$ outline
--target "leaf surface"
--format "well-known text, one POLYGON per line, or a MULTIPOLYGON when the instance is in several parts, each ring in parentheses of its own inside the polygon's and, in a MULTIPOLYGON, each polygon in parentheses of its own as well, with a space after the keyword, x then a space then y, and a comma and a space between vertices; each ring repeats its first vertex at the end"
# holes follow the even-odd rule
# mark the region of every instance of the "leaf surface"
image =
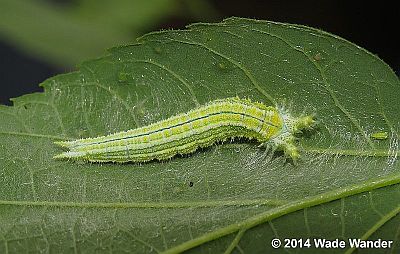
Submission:
MULTIPOLYGON (((67 253, 98 252, 176 253, 187 250, 194 253, 265 253, 273 250, 270 243, 272 238, 354 238, 395 240, 390 251, 395 252, 399 247, 400 191, 399 136, 400 84, 398 78, 387 65, 374 55, 347 41, 331 34, 303 26, 235 18, 215 24, 193 24, 186 30, 151 33, 141 38, 137 44, 113 48, 103 57, 83 63, 78 71, 54 77, 42 83, 46 92, 27 95, 14 99, 14 107, 0 106, 0 253, 18 253, 28 249, 33 252, 67 253), (320 122, 317 131, 301 138, 302 160, 296 167, 279 155, 266 153, 251 142, 228 142, 200 150, 189 156, 177 156, 169 161, 140 164, 95 164, 52 160, 53 156, 63 151, 52 143, 58 140, 97 136, 143 126, 188 110, 215 99, 233 96, 245 97, 271 105, 285 106, 295 115, 316 113, 320 122), (382 131, 388 132, 389 138, 385 140, 372 140, 370 134, 382 131)), ((273 253, 287 252, 314 253, 312 249, 280 249, 273 253)), ((355 251, 347 248, 332 250, 338 253, 355 251)))

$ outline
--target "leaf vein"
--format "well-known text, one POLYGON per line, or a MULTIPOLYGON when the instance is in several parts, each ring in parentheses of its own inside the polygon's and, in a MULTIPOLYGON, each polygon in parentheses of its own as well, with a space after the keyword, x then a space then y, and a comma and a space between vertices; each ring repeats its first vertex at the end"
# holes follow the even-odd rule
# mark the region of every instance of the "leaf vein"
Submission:
POLYGON ((374 148, 375 146, 371 140, 367 135, 362 129, 358 122, 356 120, 340 102, 336 95, 335 95, 333 90, 330 88, 330 84, 328 83, 327 78, 322 69, 316 62, 311 59, 313 58, 302 49, 294 46, 292 43, 285 39, 277 35, 264 31, 256 29, 252 29, 252 31, 254 31, 274 37, 282 41, 286 44, 291 48, 303 54, 313 65, 318 71, 320 74, 322 78, 325 85, 323 86, 330 95, 333 101, 335 106, 342 111, 354 126, 358 129, 359 133, 363 136, 370 146, 370 147, 374 148))
POLYGON ((272 103, 275 105, 277 104, 272 96, 263 89, 259 83, 247 68, 240 63, 228 56, 211 48, 211 47, 199 42, 191 41, 184 41, 171 38, 167 38, 171 41, 173 41, 179 43, 197 46, 205 49, 212 53, 221 57, 225 59, 240 69, 247 77, 251 82, 254 87, 272 103))
POLYGON ((166 67, 166 66, 151 60, 137 60, 133 61, 128 61, 131 62, 145 63, 156 66, 161 69, 169 73, 170 74, 184 85, 189 91, 191 95, 191 97, 196 106, 199 106, 200 104, 198 101, 194 91, 192 87, 184 78, 179 75, 174 71, 166 67))

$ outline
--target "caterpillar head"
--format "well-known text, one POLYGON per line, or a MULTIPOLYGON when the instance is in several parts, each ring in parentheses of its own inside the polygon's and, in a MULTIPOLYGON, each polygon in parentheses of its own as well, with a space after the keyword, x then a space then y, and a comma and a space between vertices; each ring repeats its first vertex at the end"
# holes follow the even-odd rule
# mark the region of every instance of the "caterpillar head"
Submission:
POLYGON ((272 140, 272 145, 274 150, 278 150, 283 151, 286 157, 291 159, 295 165, 298 160, 299 160, 300 156, 299 149, 297 145, 297 140, 296 135, 301 133, 305 130, 309 130, 313 128, 316 124, 315 115, 306 115, 296 118, 291 116, 289 113, 286 112, 282 114, 283 126, 281 132, 276 136, 272 140))

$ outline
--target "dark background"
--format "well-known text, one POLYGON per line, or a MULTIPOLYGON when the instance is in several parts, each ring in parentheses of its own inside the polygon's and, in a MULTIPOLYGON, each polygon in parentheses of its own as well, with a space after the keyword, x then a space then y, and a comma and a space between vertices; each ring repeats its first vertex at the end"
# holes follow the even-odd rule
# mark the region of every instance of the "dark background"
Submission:
MULTIPOLYGON (((220 21, 225 17, 236 16, 299 24, 315 27, 340 36, 376 54, 394 69, 398 76, 400 72, 400 61, 398 33, 399 18, 400 12, 393 0, 391 5, 386 1, 284 1, 245 1, 213 0, 212 3, 219 15, 215 22, 220 21)), ((57 74, 68 72, 72 70, 64 67, 54 66, 24 54, 0 37, 0 104, 12 105, 9 99, 28 93, 42 91, 38 84, 50 77, 57 74)), ((155 30, 171 28, 183 28, 187 24, 198 21, 205 21, 198 18, 196 19, 172 17, 150 30, 155 30)), ((67 0, 52 1, 65 4, 67 0)))

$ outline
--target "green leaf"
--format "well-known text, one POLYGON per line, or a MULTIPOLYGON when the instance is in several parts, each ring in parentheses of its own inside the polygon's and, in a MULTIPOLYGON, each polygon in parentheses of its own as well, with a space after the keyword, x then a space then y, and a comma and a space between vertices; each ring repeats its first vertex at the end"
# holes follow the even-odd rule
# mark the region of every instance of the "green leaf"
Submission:
MULTIPOLYGON (((167 0, 148 0, 144 1, 126 0, 113 1, 103 0, 79 0, 69 6, 58 6, 42 0, 1 0, 0 5, 0 35, 16 46, 24 50, 27 54, 39 57, 43 60, 62 66, 74 66, 82 60, 93 57, 103 53, 105 49, 117 44, 127 43, 131 41, 144 31, 151 29, 168 16, 176 15, 180 13, 196 13, 189 7, 181 6, 187 1, 167 0)), ((205 12, 211 8, 207 5, 198 5, 197 12, 205 12)), ((193 4, 199 1, 189 0, 193 4)))
MULTIPOLYGON (((0 253, 41 252, 155 253, 160 252, 176 253, 186 250, 196 253, 267 253, 273 250, 270 243, 273 238, 354 238, 395 240, 390 250, 394 253, 399 250, 400 196, 399 129, 400 81, 387 65, 374 55, 343 39, 325 32, 303 26, 234 18, 215 24, 195 24, 182 31, 168 31, 149 34, 141 38, 138 44, 113 48, 106 56, 83 63, 79 71, 54 77, 44 82, 45 92, 27 95, 14 99, 14 107, 0 106, 0 253), (53 142, 59 140, 96 136, 146 125, 193 108, 212 100, 236 95, 257 100, 269 105, 286 106, 293 114, 316 113, 320 122, 318 130, 301 138, 302 159, 296 167, 277 154, 268 154, 251 142, 229 142, 200 150, 191 155, 176 157, 168 161, 140 164, 95 164, 52 160, 53 155, 62 152, 53 142), (370 133, 387 132, 390 137, 385 140, 371 140, 370 133)), ((316 253, 313 249, 280 249, 273 253, 316 253)), ((347 246, 332 252, 349 253, 354 251, 347 246)), ((374 253, 386 253, 388 249, 376 249, 374 253)))

